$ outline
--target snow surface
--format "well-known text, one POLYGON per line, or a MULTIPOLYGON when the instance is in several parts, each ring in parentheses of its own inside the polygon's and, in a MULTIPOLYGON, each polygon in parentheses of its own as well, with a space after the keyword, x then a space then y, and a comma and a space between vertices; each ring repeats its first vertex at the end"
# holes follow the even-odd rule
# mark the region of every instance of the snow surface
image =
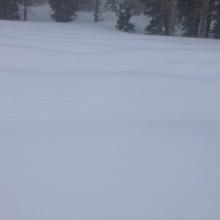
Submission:
POLYGON ((123 33, 94 25, 74 23, 70 24, 9 22, 1 21, 0 26, 0 198, 0 220, 7 220, 220 220, 220 60, 220 41, 163 37, 157 37, 123 33))

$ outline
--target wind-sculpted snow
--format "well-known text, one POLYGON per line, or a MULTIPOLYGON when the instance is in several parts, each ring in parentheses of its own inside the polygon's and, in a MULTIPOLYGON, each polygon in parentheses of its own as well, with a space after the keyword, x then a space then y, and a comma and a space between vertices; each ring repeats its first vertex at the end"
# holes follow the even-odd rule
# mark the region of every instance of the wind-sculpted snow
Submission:
POLYGON ((0 219, 5 220, 157 220, 220 220, 220 159, 220 41, 148 36, 122 33, 95 25, 81 24, 24 23, 0 21, 0 28, 0 219))

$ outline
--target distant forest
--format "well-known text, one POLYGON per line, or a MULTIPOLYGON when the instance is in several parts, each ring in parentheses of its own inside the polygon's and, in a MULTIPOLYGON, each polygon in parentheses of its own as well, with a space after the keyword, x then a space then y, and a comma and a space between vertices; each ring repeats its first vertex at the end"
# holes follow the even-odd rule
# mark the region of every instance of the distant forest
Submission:
POLYGON ((220 0, 0 0, 0 19, 15 20, 27 20, 28 7, 35 5, 39 5, 48 3, 51 7, 52 11, 51 17, 57 22, 73 22, 77 15, 77 12, 82 11, 94 12, 94 22, 99 22, 101 13, 108 10, 116 14, 118 18, 116 26, 119 30, 129 32, 135 32, 135 26, 131 21, 132 16, 143 14, 150 19, 146 23, 146 34, 161 35, 173 36, 180 32, 184 36, 190 37, 211 38, 220 38, 220 0))

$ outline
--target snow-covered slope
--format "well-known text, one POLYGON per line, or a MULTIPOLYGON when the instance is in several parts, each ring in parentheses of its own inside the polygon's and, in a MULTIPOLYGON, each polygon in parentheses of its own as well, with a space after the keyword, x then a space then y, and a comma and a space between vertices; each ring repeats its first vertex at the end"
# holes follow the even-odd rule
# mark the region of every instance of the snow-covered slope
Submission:
POLYGON ((86 24, 24 23, 0 21, 0 28, 0 219, 5 220, 158 220, 220 220, 220 159, 220 41, 161 37, 154 37, 132 34, 127 34, 86 24))

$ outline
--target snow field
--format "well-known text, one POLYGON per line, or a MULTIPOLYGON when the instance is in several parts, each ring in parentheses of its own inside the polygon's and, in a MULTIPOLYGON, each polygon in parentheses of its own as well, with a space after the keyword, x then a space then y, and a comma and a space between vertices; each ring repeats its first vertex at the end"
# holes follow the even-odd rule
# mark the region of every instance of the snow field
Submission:
POLYGON ((219 148, 220 144, 220 41, 148 36, 122 33, 102 26, 85 23, 60 24, 50 23, 24 23, 0 21, 0 187, 0 219, 9 220, 70 220, 74 219, 87 220, 126 220, 130 219, 145 220, 219 220, 220 176, 219 148))

